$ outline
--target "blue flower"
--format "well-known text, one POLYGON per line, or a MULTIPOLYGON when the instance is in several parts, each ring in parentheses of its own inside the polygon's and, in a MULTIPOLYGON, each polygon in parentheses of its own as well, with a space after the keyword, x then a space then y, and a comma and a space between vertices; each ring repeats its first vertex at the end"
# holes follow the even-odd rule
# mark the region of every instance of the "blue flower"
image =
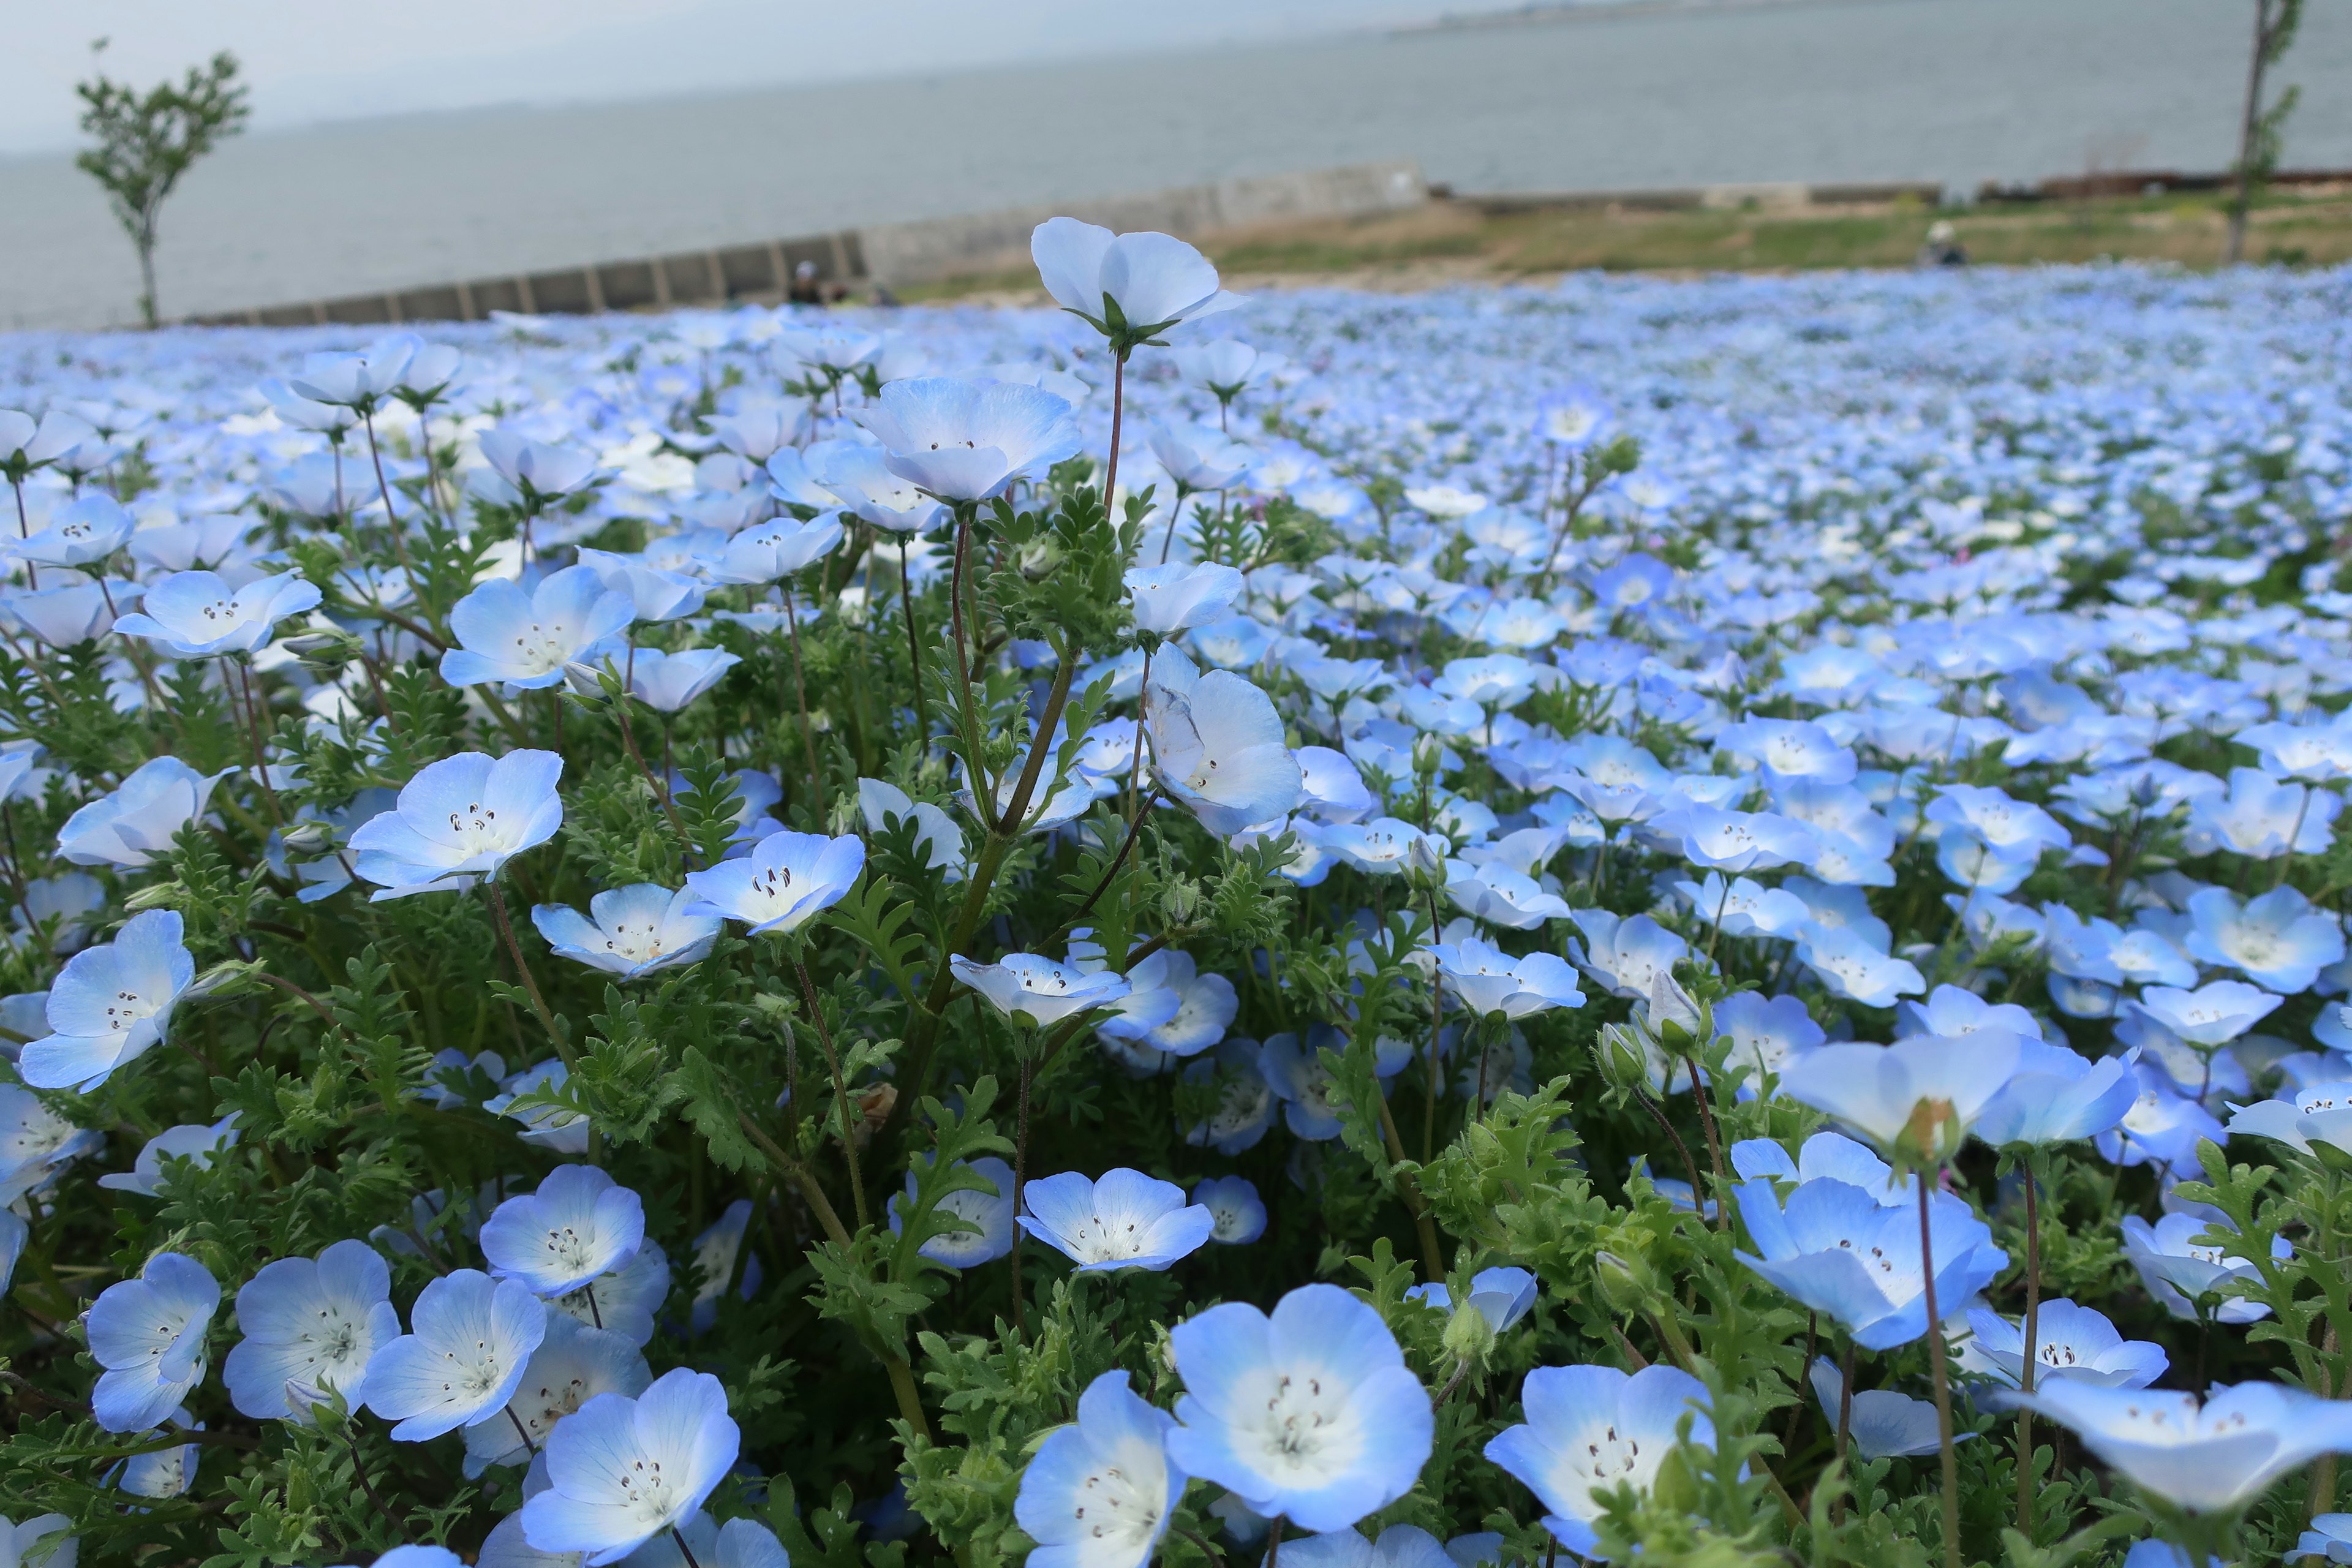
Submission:
POLYGON ((493 578, 460 599, 449 613, 449 627, 460 645, 443 653, 439 668, 443 679, 457 687, 500 681, 511 689, 541 689, 562 683, 568 665, 595 662, 636 617, 635 603, 628 593, 609 588, 593 567, 574 566, 549 574, 530 590, 507 578, 493 578))
POLYGON ((523 1376, 505 1411, 505 1418, 481 1421, 465 1427, 465 1475, 473 1479, 493 1465, 524 1466, 562 1421, 595 1395, 608 1392, 632 1396, 644 1393, 653 1378, 639 1347, 622 1334, 592 1327, 562 1312, 548 1314, 544 1337, 531 1353, 523 1376))
POLYGON ((738 1259, 743 1264, 737 1293, 740 1299, 749 1301, 761 1286, 763 1271, 757 1251, 745 1255, 744 1243, 753 1209, 751 1199, 738 1199, 730 1204, 719 1218, 694 1239, 692 1256, 698 1283, 689 1310, 689 1329, 695 1335, 706 1332, 716 1324, 719 1300, 735 1277, 738 1259))
POLYGON ((1172 1332, 1174 1360, 1187 1389, 1175 1406, 1179 1426, 1167 1436, 1169 1457, 1184 1471, 1227 1487, 1263 1517, 1283 1517, 1309 1531, 1342 1530, 1411 1490, 1432 1450, 1433 1415, 1426 1390, 1411 1371, 1376 1310, 1336 1286, 1312 1283, 1286 1294, 1270 1317, 1246 1303, 1223 1303, 1178 1324, 1172 1332))
POLYGON ((1245 1245, 1262 1237, 1268 1220, 1267 1208, 1255 1184, 1240 1175, 1205 1179, 1195 1185, 1192 1195, 1194 1205, 1207 1208, 1213 1221, 1208 1240, 1223 1245, 1245 1245))
MULTIPOLYGON (((1839 1180, 1822 1179, 1802 1184, 1790 1195, 1784 1211, 1769 1181, 1748 1181, 1737 1191, 1740 1211, 1761 1258, 1741 1250, 1736 1257, 1810 1308, 1838 1319, 1864 1347, 1880 1351, 1908 1342, 1927 1332, 1918 1220, 1915 1208, 1884 1206, 1874 1194, 1839 1180)), ((2007 1254, 1990 1244, 1990 1231, 1962 1200, 1938 1192, 1928 1200, 1937 1302, 1956 1308, 1998 1276, 2008 1261, 2007 1254)))
POLYGON ((1188 1482, 1185 1474, 1170 1461, 1163 1444, 1173 1420, 1130 1391, 1127 1372, 1116 1370, 1097 1375, 1078 1398, 1076 1423, 1056 1428, 1046 1436, 1023 1473, 1014 1508, 1015 1521, 1038 1543, 1027 1558, 1028 1568, 1143 1568, 1158 1548, 1188 1482))
POLYGON ((656 883, 642 883, 599 892, 592 897, 587 919, 565 905, 538 905, 531 911, 532 923, 554 952, 627 980, 698 962, 709 952, 723 922, 716 917, 687 913, 698 898, 690 889, 673 891, 656 883))
POLYGON ((184 1124, 173 1127, 147 1142, 136 1158, 131 1173, 110 1173, 98 1177, 98 1185, 105 1189, 129 1192, 150 1197, 159 1196, 164 1179, 164 1159, 187 1159, 197 1171, 209 1169, 217 1154, 237 1142, 236 1112, 212 1125, 184 1124))
POLYGON ((1016 1218, 1023 1229, 1074 1259, 1080 1272, 1110 1271, 1131 1268, 1161 1270, 1206 1244, 1216 1220, 1204 1205, 1186 1205, 1182 1188, 1121 1166, 1093 1181, 1074 1171, 1028 1182, 1021 1195, 1030 1212, 1016 1218))
POLYGON ((541 1094, 561 1096, 569 1079, 569 1070, 561 1060, 551 1059, 522 1068, 501 1081, 501 1092, 484 1100, 482 1109, 489 1114, 512 1118, 524 1125, 517 1136, 524 1142, 566 1155, 582 1155, 587 1151, 590 1127, 587 1117, 567 1108, 541 1103, 516 1109, 517 1100, 541 1094))
MULTIPOLYGON (((5 1516, 0 1516, 0 1562, 24 1568, 75 1568, 79 1539, 71 1533, 71 1521, 62 1513, 34 1515, 13 1526, 5 1516)), ((5 442, 8 434, 4 422, 0 424, 0 442, 5 442)), ((10 417, 11 411, 0 411, 0 423, 10 417)))
POLYGON ((624 1268, 645 1240, 645 1213, 640 1196, 595 1166, 567 1164, 551 1171, 533 1194, 508 1198, 483 1224, 478 1240, 493 1277, 518 1280, 543 1298, 586 1290, 592 1315, 596 1309, 593 1282, 602 1275, 624 1268))
POLYGON ((1889 1152, 1901 1152, 1912 1163, 1948 1160, 1982 1110, 2015 1072, 2023 1042, 2006 1032, 1988 1029, 1959 1040, 1918 1036, 1886 1047, 1857 1043, 1824 1046, 1791 1062, 1780 1079, 1782 1094, 1823 1110, 1889 1152))
POLYGON ((1450 1543, 1440 1543, 1433 1536, 1413 1525, 1389 1525, 1374 1542, 1352 1527, 1285 1542, 1280 1548, 1281 1560, 1304 1568, 1475 1568, 1479 1558, 1457 1559, 1450 1543))
POLYGON ((1881 1206, 1916 1205, 1917 1175, 1907 1175, 1898 1184, 1890 1166, 1860 1143, 1832 1131, 1821 1131, 1808 1137, 1794 1161, 1778 1142, 1765 1139, 1741 1140, 1731 1144, 1730 1160, 1736 1173, 1747 1180, 1769 1179, 1796 1184, 1828 1177, 1867 1191, 1881 1206))
POLYGON ((641 647, 626 658, 607 653, 604 662, 621 667, 630 695, 659 712, 677 713, 716 686, 740 659, 739 655, 715 648, 697 648, 667 654, 657 649, 641 647))
MULTIPOLYGON (((2169 1357, 2161 1346, 2149 1342, 2126 1341, 2104 1314, 2062 1297, 2039 1302, 2034 1321, 2038 1345, 2032 1351, 2036 1385, 2064 1377, 2111 1387, 2145 1388, 2168 1369, 2169 1357)), ((1961 1362, 1964 1369, 1988 1373, 2008 1390, 2021 1387, 2028 1353, 2021 1325, 1980 1307, 1968 1312, 1972 1332, 1961 1362)), ((1989 1389, 1977 1395, 1979 1405, 2001 1409, 2014 1400, 2000 1389, 1989 1389)))
POLYGON ((494 759, 485 753, 467 752, 426 765, 401 789, 395 807, 363 823, 351 837, 357 877, 380 885, 371 901, 383 901, 420 893, 466 889, 479 877, 495 877, 508 859, 551 838, 562 822, 563 807, 556 788, 564 763, 555 752, 524 749, 494 759))
MULTIPOLYGON (((1515 1267, 1499 1267, 1478 1271, 1472 1279, 1469 1306, 1482 1314, 1497 1335, 1514 1325, 1530 1310, 1538 1292, 1538 1280, 1529 1271, 1515 1267)), ((1444 1312, 1454 1310, 1449 1288, 1442 1281, 1412 1287, 1405 1291, 1406 1298, 1418 1300, 1444 1312)))
POLYGON ((2036 1039, 2021 1041, 2017 1070, 2006 1086, 1981 1110, 1974 1131, 1981 1141, 1997 1148, 2017 1143, 2042 1144, 2090 1138, 2114 1128, 2138 1100, 2141 1086, 2132 1071, 2137 1050, 2092 1062, 2069 1047, 2052 1046, 2036 1039))
POLYGON ((210 571, 171 574, 145 594, 142 611, 126 613, 116 621, 114 629, 124 635, 150 639, 173 658, 205 658, 226 654, 251 654, 270 639, 278 620, 310 611, 320 603, 320 591, 294 572, 261 578, 232 589, 226 581, 210 571))
POLYGON ((174 910, 151 910, 133 916, 121 928, 114 942, 76 952, 52 984, 47 1005, 47 1020, 53 1033, 24 1046, 16 1066, 21 1078, 33 1088, 94 1089, 118 1069, 163 1042, 175 1005, 194 979, 194 958, 184 942, 184 917, 174 910))
POLYGON ((2261 1495, 2276 1479, 2323 1454, 2352 1452, 2352 1406, 2278 1384, 2256 1382, 2215 1386, 2201 1405, 2194 1394, 2106 1386, 2063 1379, 2039 1385, 2022 1403, 2075 1433, 2091 1454, 2173 1506, 2199 1514, 2234 1510, 2261 1495))
MULTIPOLYGON (((1936 1455, 1940 1447, 1939 1420, 1934 1404, 1889 1390, 1863 1390, 1852 1394, 1847 1417, 1850 1439, 1864 1458, 1936 1455)), ((1826 1421, 1833 1429, 1839 1423, 1842 1405, 1847 1404, 1841 1372, 1827 1356, 1814 1361, 1808 1376, 1826 1421)), ((1962 1433, 1954 1441, 1965 1441, 1977 1434, 1962 1433)))
POLYGON ((1011 953, 993 963, 981 964, 961 954, 950 954, 950 968, 956 979, 981 994, 999 1014, 1034 1027, 1046 1027, 1074 1015, 1109 1006, 1130 994, 1128 978, 1107 969, 1087 970, 1029 953, 1011 953))
POLYGON ((1687 1416, 1690 1444, 1712 1449, 1715 1440, 1704 1384, 1680 1369, 1654 1365, 1633 1375, 1605 1366, 1538 1367, 1528 1373, 1521 1394, 1525 1423, 1509 1427, 1486 1443, 1484 1455, 1532 1489, 1548 1510, 1542 1522, 1570 1552, 1591 1557, 1599 1543, 1592 1526, 1602 1511, 1595 1495, 1627 1483, 1645 1492, 1678 1443, 1678 1426, 1687 1416))
POLYGON ((1231 1158, 1259 1143, 1271 1126, 1283 1098, 1274 1089, 1261 1066, 1262 1047, 1257 1041, 1230 1037, 1218 1047, 1213 1057, 1192 1059, 1183 1070, 1184 1082, 1195 1084, 1223 1081, 1215 1105, 1203 1121, 1183 1131, 1186 1143, 1195 1146, 1205 1145, 1231 1158))
POLYGON ((1001 494, 1014 479, 1035 473, 1077 454, 1082 444, 1067 402, 1034 387, 948 377, 918 377, 893 382, 883 387, 877 403, 858 416, 886 449, 888 470, 912 481, 927 494, 947 501, 978 501, 1001 494))
MULTIPOLYGON (((1012 1167, 995 1156, 984 1156, 968 1163, 968 1170, 989 1184, 987 1188, 968 1188, 950 1192, 940 1200, 935 1212, 953 1216, 976 1227, 973 1231, 935 1235, 918 1250, 922 1256, 960 1269, 973 1268, 1007 1255, 1011 1248, 1015 1225, 1014 1181, 1012 1167)), ((888 1223, 893 1235, 901 1234, 905 1226, 900 1199, 894 1196, 888 1206, 888 1223)), ((911 1170, 906 1179, 905 1201, 912 1202, 917 1190, 917 1177, 911 1170)))
POLYGON ((339 1392, 353 1409, 362 1402, 370 1358, 401 1334, 398 1314, 390 1302, 390 1270, 382 1256, 360 1240, 345 1240, 330 1245, 314 1258, 281 1258, 266 1265, 238 1290, 234 1311, 243 1336, 224 1363, 224 1380, 237 1411, 257 1419, 288 1419, 299 1414, 295 1408, 339 1392))
POLYGON ((1141 231, 1122 235, 1068 216, 1055 216, 1033 231, 1032 255, 1045 286, 1059 305, 1107 334, 1133 333, 1147 341, 1177 323, 1234 309, 1247 301, 1220 289, 1217 270, 1193 246, 1163 233, 1141 231))
POLYGON ((217 1281, 201 1263, 184 1255, 164 1251, 150 1258, 139 1279, 119 1282, 101 1293, 84 1319, 89 1349, 104 1370, 91 1396, 92 1412, 101 1429, 116 1432, 145 1431, 161 1424, 205 1376, 205 1334, 221 1297, 217 1281))
POLYGON ((1539 952, 1517 959, 1472 937, 1465 936, 1457 943, 1438 943, 1425 950, 1434 962, 1436 973, 1473 1013, 1482 1017, 1497 1014, 1513 1020, 1556 1008, 1581 1006, 1585 998, 1576 984, 1576 971, 1556 954, 1539 952))
POLYGON ((412 1310, 411 1332, 376 1349, 365 1368, 366 1403, 376 1414, 397 1422, 390 1436, 399 1441, 423 1441, 459 1427, 499 1418, 522 1379, 531 1354, 545 1336, 549 1310, 525 1285, 461 1268, 427 1283, 412 1310))
POLYGON ((591 1398, 553 1430, 544 1449, 550 1488, 524 1503, 522 1530, 527 1542, 540 1552, 582 1552, 584 1568, 598 1568, 624 1558, 647 1539, 687 1521, 735 1462, 740 1433, 728 1413, 725 1391, 717 1378, 679 1367, 658 1379, 635 1398, 609 1391, 591 1398))
POLYGON ((1228 670, 1213 670, 1202 676, 1178 650, 1164 647, 1155 660, 1143 699, 1143 719, 1150 741, 1154 774, 1165 794, 1192 811, 1208 830, 1223 837, 1286 815, 1298 804, 1305 774, 1285 742, 1285 722, 1264 690, 1228 670))
POLYGON ((791 933, 845 895, 865 868, 865 841, 855 837, 831 837, 786 830, 767 835, 745 857, 725 860, 711 868, 688 873, 684 882, 696 900, 683 911, 688 915, 721 917, 746 924, 752 934, 791 933))

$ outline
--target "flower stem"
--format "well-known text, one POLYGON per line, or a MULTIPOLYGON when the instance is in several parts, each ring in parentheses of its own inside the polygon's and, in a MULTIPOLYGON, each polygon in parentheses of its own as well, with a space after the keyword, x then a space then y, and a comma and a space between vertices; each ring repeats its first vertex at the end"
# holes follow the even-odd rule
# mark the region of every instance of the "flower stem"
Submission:
POLYGON ((1958 1530, 1958 1473, 1954 1450, 1950 1394, 1944 1342, 1936 1290, 1930 1227, 1930 1183, 1927 1173, 1921 1173, 1918 1183, 1918 1209, 1927 1345, 1938 1426, 1942 1489, 1942 1521, 1946 1568, 1960 1568, 1961 1561, 1958 1530))
POLYGON ((810 774, 813 807, 821 822, 824 816, 824 784, 814 739, 814 731, 808 707, 793 585, 789 578, 785 582, 783 597, 789 633, 798 714, 810 774))
POLYGON ((926 752, 929 743, 929 729, 923 689, 920 643, 912 595, 908 550, 909 535, 901 535, 901 596, 909 645, 913 700, 918 737, 926 752))
MULTIPOLYGON (((1699 1115, 1719 1196, 1717 1201, 1718 1228, 1727 1229, 1729 1225, 1729 1183, 1717 1126, 1711 1109, 1708 1085, 1703 1081, 1696 1057, 1693 1056, 1688 1062, 1694 1098, 1699 1115)), ((1704 1194, 1694 1189, 1694 1199, 1702 1225, 1706 1223, 1704 1194)))
MULTIPOLYGON (((2039 1299, 2038 1186, 2033 1160, 2030 1156, 2023 1165, 2026 1220, 2026 1306, 2023 1322, 2025 1353, 2020 1378, 2021 1394, 2032 1395, 2039 1355, 2038 1319, 2039 1299)), ((2033 1531, 2034 1476, 2031 1406, 2020 1405, 2015 1456, 2018 1470, 2017 1530, 2031 1542, 2033 1531)))
POLYGON ((669 1530, 669 1534, 684 1559, 688 1568, 699 1568, 699 1564, 688 1546, 683 1534, 676 1525, 672 1525, 669 1530))
POLYGON ((796 955, 793 962, 810 1016, 828 1065, 836 1097, 835 1109, 849 1181, 855 1217, 861 1231, 868 1226, 869 1218, 853 1129, 850 1124, 851 1102, 847 1094, 844 1073, 810 977, 803 964, 796 955))
POLYGON ((569 1070, 576 1070, 577 1063, 568 1041, 549 1009, 516 940, 499 883, 493 879, 487 882, 488 900, 499 934, 518 971, 534 1013, 569 1070))

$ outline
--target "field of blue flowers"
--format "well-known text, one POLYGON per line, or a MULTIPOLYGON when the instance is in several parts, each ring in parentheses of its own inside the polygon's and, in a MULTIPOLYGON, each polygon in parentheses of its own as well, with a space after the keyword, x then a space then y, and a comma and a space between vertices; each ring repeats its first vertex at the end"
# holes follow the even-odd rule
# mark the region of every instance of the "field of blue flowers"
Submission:
POLYGON ((1055 219, 1034 239, 1048 310, 768 310, 371 330, 0 339, 0 1563, 698 1568, 1534 1568, 1599 1560, 1696 1568, 2160 1568, 2352 1558, 2336 1455, 2352 1452, 2352 973, 2341 914, 2352 885, 2352 275, 2093 269, 1673 281, 1585 276, 1546 288, 1234 298, 1190 246, 1055 219))

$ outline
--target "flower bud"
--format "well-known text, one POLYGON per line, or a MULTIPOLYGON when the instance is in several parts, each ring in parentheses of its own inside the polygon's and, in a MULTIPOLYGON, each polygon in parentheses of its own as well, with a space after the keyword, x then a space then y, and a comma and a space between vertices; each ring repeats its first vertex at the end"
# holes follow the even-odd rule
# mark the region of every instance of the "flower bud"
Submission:
POLYGON ((1448 847, 1444 839, 1437 836, 1423 834, 1416 837, 1410 845, 1405 857, 1404 868, 1407 880, 1416 890, 1432 890, 1444 888, 1446 879, 1445 850, 1448 847))
POLYGON ((1465 1300, 1452 1311, 1442 1340, 1446 1352, 1459 1361, 1467 1363, 1474 1368, 1481 1364, 1490 1351, 1496 1337, 1494 1328, 1485 1313, 1465 1300))
POLYGON ((1631 1314, 1645 1310, 1654 1294, 1651 1273, 1646 1265, 1629 1260, 1615 1252, 1601 1251, 1595 1257, 1596 1277, 1602 1295, 1618 1312, 1631 1314))
POLYGON ((134 913, 150 910, 177 907, 177 898, 182 889, 177 882, 161 882, 140 888, 125 900, 125 909, 134 913))
POLYGON ((1170 883, 1161 897, 1161 911, 1171 924, 1180 926, 1188 924, 1201 909, 1202 901, 1202 891, 1200 884, 1192 879, 1179 878, 1170 883))

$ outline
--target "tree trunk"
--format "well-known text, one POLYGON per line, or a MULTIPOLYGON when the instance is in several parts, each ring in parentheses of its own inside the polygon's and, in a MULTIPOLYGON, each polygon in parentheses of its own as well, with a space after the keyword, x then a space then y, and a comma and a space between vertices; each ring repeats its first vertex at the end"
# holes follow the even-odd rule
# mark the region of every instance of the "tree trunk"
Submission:
POLYGON ((153 260, 156 237, 152 218, 133 237, 141 268, 142 289, 140 300, 143 326, 148 330, 154 330, 160 325, 157 306, 157 292, 153 260))
POLYGON ((2273 0, 2255 0, 2255 24, 2242 121, 2234 192, 2229 218, 2225 266, 2242 261, 2246 226, 2254 178, 2253 164, 2272 23, 2271 15, 2273 0))

